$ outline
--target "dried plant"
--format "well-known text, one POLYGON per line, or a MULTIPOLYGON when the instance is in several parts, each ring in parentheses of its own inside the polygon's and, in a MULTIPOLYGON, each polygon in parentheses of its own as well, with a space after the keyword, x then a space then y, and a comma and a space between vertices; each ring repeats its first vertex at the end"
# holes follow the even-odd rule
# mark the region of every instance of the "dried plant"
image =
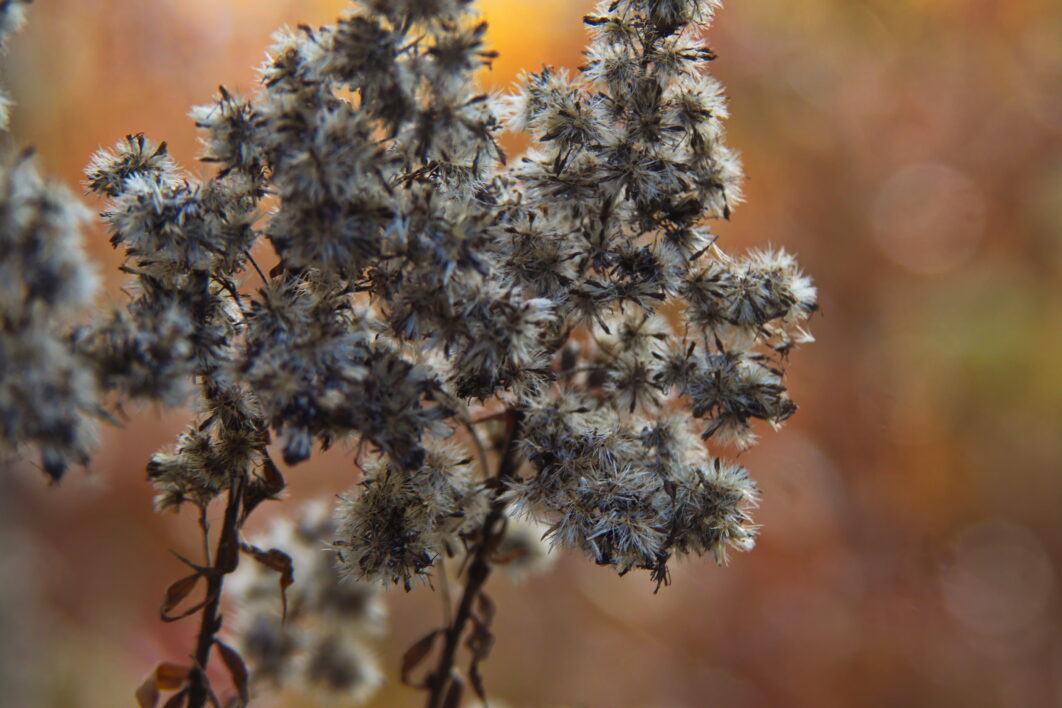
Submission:
MULTIPOLYGON (((3 312, 0 442, 39 446, 47 473, 58 479, 69 462, 83 462, 102 394, 176 404, 192 399, 201 413, 175 444, 147 464, 158 510, 195 508, 204 539, 204 558, 165 592, 163 619, 197 616, 201 625, 190 665, 162 663, 137 693, 142 705, 155 705, 163 691, 175 692, 167 705, 196 707, 220 702, 206 672, 214 647, 234 680, 233 704, 244 705, 253 691, 288 682, 364 699, 380 675, 362 648, 377 599, 366 583, 414 586, 436 574, 441 558, 460 556, 462 590, 447 624, 430 632, 402 657, 403 681, 426 690, 428 706, 458 705, 466 686, 485 699, 480 664, 490 650, 493 606, 483 588, 498 565, 534 566, 544 556, 539 537, 623 573, 644 568, 660 587, 675 556, 710 554, 717 562, 754 545, 756 488, 744 469, 709 452, 705 441, 742 448, 754 443, 753 420, 779 426, 796 410, 782 382, 788 351, 810 338, 802 324, 815 309, 815 289, 784 250, 729 256, 717 247, 706 221, 728 217, 740 199, 741 163, 724 142, 725 100, 704 65, 715 57, 701 38, 718 4, 715 0, 605 0, 585 20, 592 38, 579 74, 549 68, 523 77, 514 95, 493 97, 477 88, 476 73, 494 57, 469 0, 358 0, 349 15, 326 27, 280 31, 261 69, 261 91, 243 98, 221 88, 213 102, 191 111, 217 174, 201 183, 179 169, 162 144, 134 134, 95 156, 86 171, 88 188, 108 201, 104 219, 130 277, 128 305, 65 334, 54 324, 89 296, 91 279, 75 246, 81 212, 66 195, 39 184, 24 159, 7 160, 0 178, 0 242, 5 244, 3 312), (286 483, 268 448, 275 438, 289 467, 338 442, 352 446, 363 477, 328 519, 318 510, 253 545, 241 536, 244 523, 263 501, 278 498, 286 483), (510 165, 496 139, 505 130, 530 133, 533 147, 510 165), (236 596, 231 645, 221 640, 223 587, 236 596), (266 274, 250 256, 262 238, 273 247, 278 264, 266 274), (220 528, 211 530, 206 511, 214 502, 225 508, 220 528), (467 672, 457 668, 461 646, 469 648, 467 672), (420 680, 413 676, 433 656, 434 666, 420 680)), ((22 4, 2 2, 0 28, 10 28, 22 4)))

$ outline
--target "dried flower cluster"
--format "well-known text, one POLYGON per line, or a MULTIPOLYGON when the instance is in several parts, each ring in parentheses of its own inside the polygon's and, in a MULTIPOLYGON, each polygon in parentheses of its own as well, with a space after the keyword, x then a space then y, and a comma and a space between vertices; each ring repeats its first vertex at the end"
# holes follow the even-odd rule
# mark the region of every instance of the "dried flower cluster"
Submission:
MULTIPOLYGON (((58 480, 70 464, 86 463, 95 435, 94 417, 100 412, 97 381, 75 348, 71 331, 86 304, 92 302, 97 286, 95 273, 88 263, 81 245, 81 228, 90 215, 63 187, 43 181, 34 167, 31 151, 0 156, 0 455, 10 455, 26 444, 38 449, 42 467, 52 480, 58 480)), ((1 0, 0 5, 0 50, 4 49, 8 36, 23 24, 28 0, 1 0)), ((0 90, 0 131, 7 130, 9 98, 0 90)))
POLYGON ((231 631, 243 656, 253 667, 249 683, 252 690, 292 686, 334 703, 363 702, 376 691, 383 679, 377 660, 365 643, 383 632, 386 613, 379 586, 341 579, 333 553, 327 547, 336 534, 330 508, 323 503, 313 503, 301 508, 293 520, 276 520, 268 534, 254 541, 256 547, 278 549, 287 555, 298 570, 291 585, 279 594, 277 575, 260 564, 242 564, 225 588, 236 606, 231 631))
POLYGON ((382 458, 376 458, 363 465, 364 479, 360 493, 344 499, 338 513, 343 522, 336 542, 342 567, 349 575, 387 582, 402 582, 409 590, 413 576, 426 572, 442 554, 454 556, 462 533, 469 534, 482 524, 488 505, 486 490, 479 484, 467 459, 461 459, 459 450, 445 443, 432 442, 422 465, 414 468, 404 467, 382 458))
MULTIPOLYGON (((8 37, 19 30, 25 22, 26 16, 26 7, 33 0, 0 0, 0 52, 5 50, 8 37)), ((0 130, 8 130, 9 112, 12 102, 4 90, 0 88, 0 130)))
POLYGON ((80 229, 89 214, 62 186, 43 183, 36 171, 29 153, 4 157, 0 163, 0 378, 0 452, 9 453, 24 443, 39 448, 43 470, 56 481, 70 464, 86 463, 94 438, 94 417, 99 409, 97 382, 87 362, 80 356, 69 332, 83 308, 94 296, 97 280, 82 251, 80 229))
MULTIPOLYGON (((494 97, 478 90, 475 73, 494 57, 469 0, 357 0, 351 13, 330 26, 280 31, 261 70, 262 90, 247 98, 221 88, 214 102, 191 111, 217 174, 201 183, 180 170, 160 144, 136 134, 97 154, 86 171, 88 188, 108 202, 103 218, 131 276, 129 304, 83 327, 69 343, 41 325, 86 296, 88 282, 73 244, 79 212, 13 167, 0 176, 5 266, 19 269, 15 290, 3 289, 3 353, 25 377, 0 380, 4 443, 37 442, 53 477, 86 454, 82 411, 91 410, 100 391, 176 405, 192 396, 202 414, 171 449, 157 453, 147 466, 159 510, 193 504, 208 542, 207 507, 216 499, 226 506, 214 553, 168 590, 163 616, 182 602, 201 579, 206 587, 193 666, 149 680, 140 701, 150 705, 160 690, 175 690, 181 705, 201 707, 213 693, 204 669, 216 644, 242 696, 248 675, 240 655, 217 640, 223 580, 237 569, 242 551, 270 574, 234 582, 245 605, 237 634, 255 678, 316 683, 355 695, 377 675, 336 623, 318 621, 364 589, 363 579, 411 586, 447 555, 465 554, 463 594, 451 622, 409 649, 403 679, 443 639, 437 667, 421 683, 434 707, 461 694, 454 663, 466 627, 471 626, 469 681, 483 698, 478 663, 489 650, 492 607, 481 590, 493 564, 541 553, 511 530, 539 523, 554 546, 577 549, 622 573, 640 567, 664 584, 674 555, 709 554, 719 562, 754 545, 756 489, 744 470, 709 453, 704 441, 749 446, 755 419, 777 427, 796 410, 783 385, 783 365, 792 347, 810 339, 802 323, 816 309, 815 290, 786 251, 763 251, 732 258, 718 248, 706 221, 728 217, 740 198, 741 163, 724 142, 725 101, 704 67, 715 56, 702 40, 717 0, 604 0, 585 20, 592 38, 580 73, 549 69, 523 77, 515 95, 494 97), (321 519, 279 528, 264 549, 242 542, 239 528, 262 501, 277 498, 285 482, 267 447, 275 438, 289 466, 339 442, 355 446, 363 480, 339 504, 334 524, 321 519), (530 133, 532 149, 509 166, 497 139, 504 130, 530 133), (288 596, 288 625, 258 606, 278 577, 288 596), (250 255, 261 240, 271 244, 277 263, 266 274, 250 255), (327 535, 337 563, 314 547, 327 535)), ((2 28, 19 5, 0 1, 2 28)))

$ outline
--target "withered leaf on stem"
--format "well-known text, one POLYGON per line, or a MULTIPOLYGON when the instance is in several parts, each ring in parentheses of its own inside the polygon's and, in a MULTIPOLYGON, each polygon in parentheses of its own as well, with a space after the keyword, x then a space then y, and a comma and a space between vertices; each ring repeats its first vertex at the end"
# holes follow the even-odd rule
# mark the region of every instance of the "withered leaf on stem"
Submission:
MULTIPOLYGON (((168 662, 163 662, 156 667, 136 691, 135 696, 140 708, 155 708, 160 697, 160 693, 179 690, 184 686, 191 672, 190 667, 168 662)), ((177 694, 167 702, 167 707, 179 695, 183 700, 184 690, 177 694)))
POLYGON ((154 708, 157 704, 160 694, 153 675, 151 673, 138 688, 135 693, 135 697, 139 708, 154 708))
POLYGON ((469 675, 473 688, 480 699, 485 702, 486 698, 482 675, 479 669, 480 663, 487 658, 494 643, 495 637, 489 629, 488 625, 475 616, 471 616, 472 630, 466 642, 466 646, 472 654, 472 659, 470 663, 469 675))
POLYGON ((485 704, 487 703, 485 688, 482 673, 480 672, 478 659, 473 659, 469 672, 469 677, 474 690, 478 698, 485 704))
POLYGON ((487 658, 494 643, 495 637, 490 630, 490 626, 495 615, 495 607, 494 603, 487 594, 481 591, 476 599, 478 613, 471 616, 472 630, 466 642, 466 646, 472 654, 469 671, 469 677, 473 688, 480 700, 486 702, 485 688, 483 682, 483 678, 479 668, 480 662, 487 658))
POLYGON ((485 625, 489 627, 496 613, 496 607, 494 602, 482 589, 477 597, 477 602, 479 613, 479 618, 485 625))
POLYGON ((198 612, 206 604, 207 598, 177 615, 171 615, 170 612, 188 596, 197 584, 202 573, 197 572, 173 582, 166 590, 163 602, 160 607, 160 616, 164 622, 173 622, 198 612))
POLYGON ((285 488, 286 482, 282 474, 277 466, 267 454, 262 467, 262 478, 266 485, 266 489, 272 494, 278 493, 285 488))
POLYGON ((162 708, 181 708, 186 705, 187 693, 187 689, 183 689, 178 693, 173 695, 165 704, 162 708))
POLYGON ((494 636, 490 631, 487 625, 482 622, 476 617, 471 618, 473 629, 465 643, 466 647, 472 652, 474 660, 477 662, 487 657, 494 642, 494 636))
POLYGON ((286 619, 287 613, 287 604, 286 589, 294 583, 294 572, 291 558, 284 552, 274 548, 267 551, 246 543, 241 543, 240 549, 253 557, 256 561, 280 574, 279 582, 281 594, 282 608, 282 618, 286 619))
POLYGON ((443 629, 436 629, 420 639, 407 649, 403 655, 401 666, 401 679, 403 684, 415 688, 427 688, 427 681, 416 682, 412 680, 410 674, 430 653, 436 637, 444 633, 443 629))
POLYGON ((241 517, 245 520, 256 507, 262 502, 267 500, 276 499, 278 494, 286 487, 286 481, 276 464, 266 455, 261 469, 261 473, 250 480, 244 493, 241 517))
POLYGON ((238 706, 246 706, 249 702, 249 673, 243 659, 236 649, 218 640, 214 640, 223 661, 228 669, 234 685, 238 691, 239 697, 238 706))
POLYGON ((172 691, 181 688, 187 680, 191 671, 190 667, 168 662, 162 662, 156 668, 154 674, 156 684, 160 690, 167 691, 172 691))

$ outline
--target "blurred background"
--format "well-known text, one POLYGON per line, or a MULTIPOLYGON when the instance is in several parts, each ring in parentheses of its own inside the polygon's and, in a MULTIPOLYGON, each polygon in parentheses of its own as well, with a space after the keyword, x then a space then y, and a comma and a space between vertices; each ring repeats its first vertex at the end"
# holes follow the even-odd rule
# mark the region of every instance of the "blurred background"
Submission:
MULTIPOLYGON (((693 707, 844 706, 1062 706, 1062 241, 1062 6, 1055 0, 732 0, 719 14, 709 41, 720 57, 711 67, 732 100, 729 143, 745 155, 747 203, 716 228, 727 251, 771 244, 795 251, 821 291, 822 314, 811 321, 818 341, 793 354, 789 383, 801 410, 785 428, 740 458, 763 488, 760 545, 722 569, 706 560, 677 565, 671 586, 656 594, 645 574, 620 578, 577 557, 563 558, 551 573, 518 584, 493 579, 498 641, 485 667, 488 690, 511 706, 693 707)), ((156 609, 166 584, 185 573, 167 548, 194 553, 198 543, 192 516, 154 516, 143 467, 150 453, 172 441, 191 414, 141 407, 122 430, 107 429, 87 475, 76 471, 55 489, 26 461, 0 477, 0 705, 58 707, 132 706, 132 692, 157 661, 186 658, 195 626, 159 623, 156 609)), ((17 143, 36 146, 41 169, 80 192, 81 169, 96 149, 138 130, 169 142, 178 161, 198 173, 196 131, 185 112, 210 99, 219 84, 249 94, 271 32, 283 23, 329 23, 346 3, 336 0, 40 0, 4 62, 4 81, 17 101, 12 132, 17 143)), ((544 63, 578 66, 585 38, 580 19, 593 3, 573 0, 480 0, 500 57, 483 81, 506 90, 520 70, 536 70, 544 63)), ((404 649, 440 620, 439 598, 426 590, 389 593, 391 634, 379 649, 390 680, 374 705, 417 706, 423 697, 397 683, 398 659, 404 649)), ((357 480, 347 455, 338 450, 288 474, 292 498, 331 497, 357 480)), ((90 248, 107 285, 104 301, 121 302, 118 259, 97 227, 90 248)), ((314 705, 309 698, 291 695, 276 705, 314 705)))

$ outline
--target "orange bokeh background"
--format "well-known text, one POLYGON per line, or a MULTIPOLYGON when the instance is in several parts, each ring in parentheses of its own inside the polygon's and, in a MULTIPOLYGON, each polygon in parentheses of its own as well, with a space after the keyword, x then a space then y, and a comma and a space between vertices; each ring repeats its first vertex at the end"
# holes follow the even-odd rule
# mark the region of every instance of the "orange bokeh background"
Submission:
MULTIPOLYGON (((721 57, 711 66, 731 98, 730 143, 745 156, 747 202, 716 230, 728 251, 771 243, 795 251, 820 288, 823 313, 811 322, 818 341, 794 353, 790 385, 801 410, 779 434, 764 430, 761 445, 740 458, 763 488, 761 543, 723 569, 701 560, 677 566, 673 585, 654 596, 647 577, 619 578, 576 557, 564 557, 552 573, 519 584, 492 580, 498 642, 485 667, 489 691, 512 706, 692 707, 845 706, 1062 706, 1062 512, 1062 75, 1062 10, 1056 0, 733 0, 720 12, 709 42, 721 57)), ((132 690, 157 661, 184 659, 195 627, 156 619, 162 589, 183 571, 167 548, 194 553, 198 542, 190 515, 156 517, 142 468, 151 452, 171 442, 191 413, 133 407, 124 429, 107 429, 88 473, 75 472, 57 488, 48 488, 30 462, 8 465, 0 482, 0 705, 45 707, 133 705, 132 690)), ((4 61, 4 82, 14 97, 13 141, 37 147, 41 169, 76 189, 90 153, 133 131, 169 141, 174 157, 197 173, 197 137, 186 110, 210 99, 219 83, 248 94, 271 32, 283 23, 327 23, 346 5, 340 0, 39 0, 4 61)), ((592 3, 571 0, 489 0, 479 3, 491 25, 489 40, 502 54, 483 81, 502 91, 518 73, 547 63, 577 66, 585 38, 579 19, 592 3)), ((390 593, 391 633, 380 649, 390 682, 373 705, 416 706, 422 697, 397 683, 401 651, 439 620, 438 598, 423 590, 390 593)), ((337 449, 288 474, 293 499, 337 494, 357 480, 348 454, 337 449)), ((89 249, 107 283, 103 302, 120 302, 119 259, 96 226, 89 249)), ((311 705, 295 695, 278 697, 277 705, 311 705)))

